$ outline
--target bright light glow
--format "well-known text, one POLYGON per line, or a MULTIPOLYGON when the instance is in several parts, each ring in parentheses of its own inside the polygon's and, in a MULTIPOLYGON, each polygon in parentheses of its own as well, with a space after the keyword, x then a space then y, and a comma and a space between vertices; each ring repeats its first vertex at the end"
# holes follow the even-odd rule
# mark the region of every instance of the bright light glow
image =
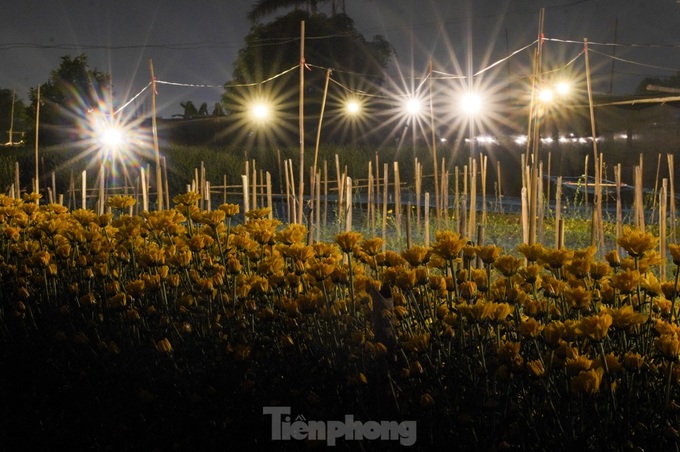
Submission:
POLYGON ((545 103, 549 103, 553 100, 554 96, 554 94, 552 90, 548 88, 543 88, 545 89, 540 90, 538 94, 538 98, 541 102, 545 103))
POLYGON ((561 96, 565 96, 570 92, 571 88, 570 84, 569 83, 565 81, 561 81, 556 84, 555 89, 557 93, 561 96))
POLYGON ((359 102, 355 101, 348 101, 346 104, 345 108, 347 113, 351 115, 355 115, 359 114, 361 110, 361 106, 359 102))
POLYGON ((411 98, 406 102, 405 107, 407 113, 413 116, 417 115, 420 113, 422 106, 420 100, 413 98, 411 98))
POLYGON ((124 140, 123 133, 121 129, 114 126, 110 126, 100 132, 99 140, 102 145, 112 149, 117 148, 123 144, 124 140))
POLYGON ((107 152, 118 151, 127 141, 126 133, 122 124, 112 119, 108 116, 94 111, 90 116, 89 123, 91 137, 96 146, 107 152))
POLYGON ((265 120, 269 117, 270 112, 269 108, 266 104, 262 103, 257 103, 252 106, 251 111, 253 118, 260 121, 265 120))
POLYGON ((481 111, 482 105, 482 101, 479 95, 475 93, 467 93, 461 100, 461 107, 464 112, 469 115, 475 115, 481 111))
POLYGON ((499 142, 498 141, 495 137, 487 135, 483 135, 478 137, 475 140, 483 144, 496 144, 499 142))

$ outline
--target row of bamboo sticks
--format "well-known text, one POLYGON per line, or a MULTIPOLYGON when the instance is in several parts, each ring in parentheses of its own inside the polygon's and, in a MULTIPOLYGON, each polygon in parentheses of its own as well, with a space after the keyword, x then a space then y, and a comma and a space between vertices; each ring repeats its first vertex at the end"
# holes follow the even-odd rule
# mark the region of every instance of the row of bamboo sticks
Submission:
MULTIPOLYGON (((432 197, 423 187, 424 176, 422 162, 414 158, 414 178, 412 184, 402 183, 399 162, 381 163, 376 153, 374 161, 367 162, 367 178, 352 178, 336 153, 335 158, 335 180, 330 178, 328 161, 324 160, 315 174, 310 168, 311 191, 302 203, 297 197, 293 160, 284 160, 278 196, 273 193, 271 172, 258 169, 255 160, 245 162, 244 173, 236 184, 229 185, 225 174, 220 185, 207 181, 204 163, 195 170, 187 190, 200 193, 199 208, 212 210, 212 200, 222 194, 222 203, 237 198, 246 212, 259 206, 271 208, 270 216, 274 215, 274 197, 286 208, 276 216, 289 223, 296 222, 298 212, 302 207, 312 239, 320 240, 322 232, 328 230, 329 210, 334 213, 338 230, 349 230, 357 226, 353 213, 357 206, 365 211, 365 223, 360 226, 374 235, 379 231, 386 240, 390 222, 390 233, 402 238, 402 228, 406 227, 407 242, 411 241, 414 231, 427 245, 431 228, 451 228, 469 237, 474 235, 478 224, 485 225, 487 221, 487 191, 488 157, 480 153, 479 160, 471 158, 462 168, 455 166, 453 173, 453 188, 448 187, 451 177, 444 158, 441 163, 440 197, 432 197), (407 202, 403 202, 402 186, 408 186, 407 202), (440 213, 430 222, 430 209, 440 213), (481 207, 478 201, 477 188, 481 188, 481 207), (452 194, 453 205, 449 206, 452 194), (415 219, 415 229, 411 223, 415 219)), ((70 178, 68 208, 87 208, 89 199, 94 199, 95 210, 102 214, 105 210, 105 200, 108 195, 123 192, 142 199, 136 211, 148 210, 151 190, 150 168, 141 168, 135 184, 126 179, 123 187, 106 187, 102 167, 94 187, 87 187, 87 172, 83 171, 77 185, 73 173, 70 178), (80 192, 80 199, 76 199, 76 192, 80 192)), ((663 178, 659 187, 661 154, 657 163, 657 174, 652 199, 652 214, 658 209, 659 225, 666 227, 666 220, 670 216, 670 241, 676 242, 676 212, 674 186, 673 155, 667 154, 668 178, 663 178)), ((592 243, 604 250, 604 222, 602 210, 602 197, 604 158, 600 153, 594 164, 594 195, 592 199, 592 243)), ((642 181, 643 159, 641 154, 639 164, 633 168, 634 190, 634 227, 645 230, 645 202, 642 181)), ((536 189, 542 199, 536 211, 538 241, 545 244, 544 225, 546 202, 550 201, 551 184, 543 185, 543 164, 539 161, 536 189)), ((530 168, 522 158, 522 240, 528 243, 530 227, 528 202, 531 188, 530 168)), ((614 167, 616 194, 616 235, 620 236, 623 222, 621 201, 622 169, 619 163, 614 167)), ((562 176, 555 183, 554 204, 555 225, 562 222, 562 176)), ((503 197, 501 189, 501 170, 499 162, 496 167, 495 202, 499 211, 503 213, 503 197)), ((51 187, 46 187, 48 201, 63 204, 64 194, 56 195, 56 175, 51 172, 51 187)), ((165 205, 170 205, 165 158, 162 162, 165 205)), ((588 155, 584 167, 584 199, 588 206, 588 155)), ((555 247, 563 246, 563 230, 555 226, 555 247)), ((12 187, 19 185, 19 166, 15 163, 15 184, 9 189, 13 197, 21 194, 12 187)), ((549 181, 551 159, 548 153, 547 175, 549 181)))

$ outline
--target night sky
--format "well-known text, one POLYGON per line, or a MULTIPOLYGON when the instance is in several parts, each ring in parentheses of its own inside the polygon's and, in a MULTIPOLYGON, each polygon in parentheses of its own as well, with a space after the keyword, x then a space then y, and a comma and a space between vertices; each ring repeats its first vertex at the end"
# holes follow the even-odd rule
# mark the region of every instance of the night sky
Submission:
MULTIPOLYGON (((538 35, 539 9, 545 8, 544 34, 546 38, 544 61, 547 67, 564 65, 581 51, 584 37, 590 42, 594 90, 603 92, 631 93, 644 76, 667 77, 680 70, 680 4, 674 0, 474 0, 346 0, 346 11, 367 39, 376 34, 383 34, 396 48, 397 56, 389 69, 389 75, 403 85, 410 85, 410 77, 423 75, 431 58, 435 70, 450 74, 466 74, 471 60, 474 73, 511 53, 532 43, 538 35)), ((159 86, 159 114, 166 117, 181 112, 180 102, 190 100, 198 106, 205 101, 211 108, 224 90, 219 86, 230 80, 235 57, 250 26, 246 16, 253 0, 25 0, 4 6, 0 15, 0 88, 16 89, 19 97, 26 100, 28 88, 48 79, 50 70, 58 67, 61 56, 86 53, 90 67, 112 74, 115 93, 121 103, 138 93, 149 81, 149 59, 153 59, 157 79, 186 85, 218 85, 200 88, 159 86)), ((525 71, 532 52, 525 51, 505 66, 514 75, 525 71)), ((321 7, 330 13, 330 3, 321 7)))

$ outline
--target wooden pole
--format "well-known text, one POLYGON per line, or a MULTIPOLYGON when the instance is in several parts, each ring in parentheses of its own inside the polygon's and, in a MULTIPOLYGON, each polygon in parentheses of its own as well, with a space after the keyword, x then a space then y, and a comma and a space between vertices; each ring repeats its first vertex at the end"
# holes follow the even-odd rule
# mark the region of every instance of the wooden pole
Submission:
POLYGON ((622 235, 622 212, 621 189, 621 165, 622 164, 618 163, 615 168, 616 197, 616 229, 615 227, 616 235, 616 242, 622 235))
POLYGON ((244 209, 243 207, 244 218, 244 222, 247 221, 247 216, 246 218, 245 214, 250 211, 249 200, 249 195, 248 191, 249 191, 248 175, 243 175, 241 176, 242 180, 243 200, 244 209))
POLYGON ((163 178, 164 182, 165 207, 170 208, 169 189, 168 182, 167 169, 167 165, 165 156, 163 156, 162 159, 163 178))
POLYGON ((437 224, 438 228, 440 226, 441 216, 441 212, 439 203, 440 199, 438 175, 438 163, 436 141, 436 135, 435 122, 433 110, 432 74, 433 70, 432 59, 429 62, 428 80, 429 92, 430 115, 431 121, 432 147, 432 152, 435 187, 436 210, 437 224))
POLYGON ((430 236, 429 215, 430 201, 430 197, 429 192, 426 192, 424 196, 424 246, 429 247, 430 236))
POLYGON ((501 173, 501 166, 500 161, 501 160, 497 161, 497 189, 498 203, 501 214, 503 213, 503 196, 502 192, 501 173))
POLYGON ((350 176, 346 176, 346 182, 345 186, 346 192, 345 199, 346 207, 345 209, 346 213, 346 217, 345 232, 350 232, 352 229, 352 180, 350 176))
POLYGON ((667 226, 666 222, 667 190, 667 180, 665 177, 662 182, 662 186, 659 195, 659 237, 661 261, 659 275, 660 273, 660 281, 665 283, 666 277, 666 254, 667 226))
MULTIPOLYGON (((532 147, 531 177, 529 197, 529 220, 528 243, 531 244, 535 243, 536 237, 537 215, 537 207, 539 195, 537 190, 538 184, 538 173, 540 140, 540 131, 538 113, 537 108, 532 108, 534 115, 534 120, 531 143, 532 147)), ((540 75, 542 71, 542 54, 544 18, 545 10, 541 7, 539 17, 539 26, 538 41, 536 49, 533 79, 534 83, 540 75)))
POLYGON ((315 209, 316 217, 316 240, 318 243, 321 239, 321 206, 320 202, 321 194, 321 174, 318 170, 315 176, 316 178, 315 186, 316 190, 316 205, 315 209))
POLYGON ((151 78, 151 88, 152 109, 151 113, 152 117, 152 126, 153 146, 155 159, 156 171, 157 199, 157 210, 163 210, 163 188, 158 137, 157 131, 156 110, 156 82, 152 59, 150 59, 149 63, 151 78))
POLYGON ((324 115, 327 96, 330 76, 332 71, 329 67, 326 72, 325 84, 324 89, 321 108, 320 113, 318 126, 316 139, 312 175, 312 193, 314 193, 315 176, 317 172, 318 152, 319 152, 320 140, 322 128, 322 124, 324 115))
POLYGON ((297 224, 302 224, 303 218, 304 177, 305 168, 304 151, 304 80, 305 58, 305 21, 301 21, 300 36, 300 65, 299 72, 300 76, 299 97, 299 122, 300 144, 299 178, 298 210, 297 219, 297 224))
POLYGON ((14 118, 16 90, 12 90, 12 100, 10 118, 9 139, 8 143, 11 145, 13 144, 13 130, 14 118))
POLYGON ((34 192, 39 194, 39 129, 40 106, 41 96, 41 87, 42 86, 38 85, 36 106, 35 131, 35 181, 34 192))
POLYGON ((383 246, 382 251, 385 252, 386 248, 386 236, 387 214, 387 210, 388 188, 388 165, 386 162, 384 165, 383 188, 383 201, 382 224, 382 232, 383 246))
POLYGON ((21 198, 20 177, 20 166, 18 161, 16 162, 15 163, 15 196, 16 200, 21 198))
MULTIPOLYGON (((82 210, 87 208, 86 199, 86 170, 82 170, 81 191, 81 206, 82 210)), ((143 172, 143 167, 142 170, 143 172)))
POLYGON ((476 222, 476 197, 477 175, 477 171, 476 167, 477 163, 476 159, 471 159, 470 174, 470 185, 469 208, 469 222, 467 230, 470 235, 474 234, 476 222))
POLYGON ((273 219, 273 207, 272 188, 271 174, 268 170, 266 173, 266 188, 267 206, 270 210, 268 217, 270 220, 273 219))
POLYGON ((485 155, 480 155, 481 161, 480 163, 481 167, 481 177, 482 199, 482 224, 485 225, 487 221, 487 213, 486 192, 487 170, 488 157, 485 155))
POLYGON ((396 231, 397 237, 400 237, 401 229, 401 207, 400 184, 400 180, 399 167, 398 162, 394 162, 394 209, 395 215, 396 231))
POLYGON ((676 207, 675 203, 674 180, 674 158, 673 154, 667 154, 668 166, 669 191, 670 207, 670 212, 671 224, 670 228, 671 236, 671 240, 673 243, 677 243, 676 230, 676 207))
MULTIPOLYGON (((142 205, 143 211, 148 211, 148 189, 147 178, 145 174, 145 170, 142 166, 140 169, 140 175, 142 190, 142 201, 143 199, 142 205)), ((85 188, 84 182, 85 180, 85 172, 83 172, 83 188, 85 188)), ((83 194, 83 205, 85 199, 83 194)), ((85 190, 82 191, 85 192, 85 190)))
POLYGON ((555 200, 555 247, 559 249, 560 241, 560 235, 559 226, 562 222, 561 215, 561 207, 562 185, 562 176, 558 176, 556 185, 555 200))
POLYGON ((285 176, 285 185, 287 213, 287 222, 290 223, 292 222, 291 209, 290 185, 289 173, 288 168, 288 160, 284 161, 285 172, 284 170, 285 176))
POLYGON ((325 229, 327 225, 328 200, 328 167, 327 160, 324 160, 324 206, 323 223, 325 229))

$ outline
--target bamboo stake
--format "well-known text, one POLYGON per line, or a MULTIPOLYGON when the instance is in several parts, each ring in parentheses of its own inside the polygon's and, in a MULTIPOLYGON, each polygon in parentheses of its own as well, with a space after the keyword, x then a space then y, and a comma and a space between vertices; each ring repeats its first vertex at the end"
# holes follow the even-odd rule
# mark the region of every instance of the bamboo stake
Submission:
POLYGON ((588 43, 587 38, 584 38, 584 46, 585 66, 587 86, 589 106, 589 110, 590 118, 593 147, 594 163, 597 161, 598 155, 596 124, 595 118, 591 78, 589 60, 588 43))
POLYGON ((674 182, 674 164, 673 162, 674 158, 673 154, 667 154, 668 166, 669 191, 670 207, 670 212, 671 224, 670 228, 671 236, 671 240, 673 243, 677 243, 676 230, 676 207, 675 203, 674 182))
POLYGON ((470 169, 470 183, 469 220, 469 224, 467 230, 470 234, 474 234, 476 223, 476 204, 477 172, 477 160, 472 158, 470 169))
POLYGON ((346 179, 346 197, 345 195, 346 203, 345 207, 346 213, 346 217, 345 215, 346 220, 345 231, 349 233, 352 229, 352 181, 351 177, 347 176, 346 179))
POLYGON ((328 200, 328 169, 327 160, 324 160, 324 204, 323 223, 325 229, 327 225, 328 200))
POLYGON ((270 220, 273 219, 273 209, 272 188, 271 174, 268 170, 266 173, 266 189, 267 207, 269 208, 269 212, 268 217, 270 220))
POLYGON ((536 228, 537 236, 537 240, 541 245, 544 241, 544 205, 545 207, 543 196, 543 162, 541 161, 538 165, 538 174, 536 191, 537 195, 537 207, 536 212, 537 230, 536 228))
POLYGON ((584 204, 586 208, 588 205, 588 162, 589 156, 587 155, 585 156, 584 171, 584 199, 585 201, 584 204))
POLYGON ((521 192, 521 202, 522 206, 521 215, 522 229, 523 239, 523 243, 529 243, 529 235, 528 212, 528 207, 527 190, 525 186, 521 192))
POLYGON ((15 163, 15 188, 16 186, 15 195, 16 199, 20 199, 21 198, 20 171, 20 166, 18 161, 16 162, 15 163))
POLYGON ((394 162, 394 209, 395 215, 396 231, 397 237, 401 237, 401 207, 400 184, 400 180, 399 167, 398 162, 394 162))
POLYGON ((104 214, 105 182, 105 166, 103 162, 100 166, 99 182, 98 205, 98 211, 99 215, 104 214))
POLYGON ((343 219, 342 215, 343 205, 342 201, 343 189, 342 191, 343 182, 342 175, 340 169, 339 157, 336 152, 335 157, 336 178, 338 191, 338 212, 337 210, 338 219, 341 223, 343 219))
POLYGON ((150 58, 149 63, 151 78, 151 84, 152 110, 151 114, 152 118, 152 129, 153 145, 156 169, 157 200, 157 210, 163 210, 163 186, 161 172, 161 168, 159 146, 157 130, 156 109, 156 82, 152 60, 150 58))
POLYGON ((615 166, 616 199, 616 226, 615 230, 616 236, 616 241, 618 244, 618 240, 622 235, 622 211, 621 188, 621 172, 622 168, 620 163, 615 166))
POLYGON ((547 181, 546 188, 546 194, 545 199, 548 203, 551 198, 551 153, 549 150, 548 155, 547 164, 546 177, 547 181))
POLYGON ((302 225, 303 213, 304 189, 304 174, 305 170, 304 147, 304 80, 305 58, 305 22, 304 19, 301 23, 300 36, 301 34, 300 45, 300 62, 299 73, 300 77, 299 96, 299 119, 300 141, 299 181, 298 208, 297 223, 302 225))
POLYGON ((555 247, 559 249, 560 241, 560 234, 559 227, 562 221, 561 216, 561 208, 562 186, 562 176, 558 176, 557 180, 555 196, 555 247))
POLYGON ((442 213, 445 217, 446 221, 446 227, 450 228, 449 202, 448 196, 449 190, 449 178, 450 174, 448 170, 443 170, 444 175, 442 187, 440 188, 443 194, 444 205, 442 207, 442 213))
POLYGON ((407 249, 411 248, 411 204, 410 199, 407 203, 406 222, 406 243, 407 249))
POLYGON ((597 198, 597 222, 598 230, 599 246, 600 254, 602 255, 605 249, 604 232, 603 216, 602 205, 602 185, 604 165, 604 157, 601 152, 598 162, 598 173, 596 194, 597 198))
POLYGON ((497 161, 497 192, 499 209, 501 214, 503 214, 503 197, 502 193, 501 174, 501 166, 500 161, 501 160, 497 161))
POLYGON ((321 239, 321 178, 321 172, 318 170, 315 176, 316 180, 315 184, 316 194, 316 209, 315 207, 316 215, 316 240, 318 243, 321 239))
POLYGON ((287 213, 287 221, 290 225, 291 221, 291 209, 290 188, 290 184, 288 166, 288 160, 284 160, 285 172, 285 185, 287 213))
POLYGON ((656 210, 657 202, 657 196, 659 192, 658 189, 660 173, 661 161, 661 153, 658 153, 657 166, 652 201, 651 216, 650 221, 654 222, 654 215, 656 210))
MULTIPOLYGON (((81 206, 82 210, 87 208, 86 201, 86 170, 82 170, 81 193, 81 206)), ((142 170, 143 172, 143 167, 142 170)))
POLYGON ((445 162, 445 158, 442 158, 441 173, 441 179, 439 191, 440 192, 439 209, 440 221, 439 219, 438 228, 441 224, 441 216, 444 216, 446 228, 449 228, 448 201, 448 191, 445 189, 447 174, 445 162))
POLYGON ((429 248, 430 234, 429 217, 430 197, 429 192, 426 192, 424 199, 424 246, 429 248))
POLYGON ((326 72, 325 84, 324 89, 320 113, 315 146, 313 165, 312 174, 312 193, 315 193, 314 186, 315 177, 317 170, 318 154, 322 129, 322 125, 325 109, 328 90, 330 76, 332 71, 329 67, 326 72))
MULTIPOLYGON (((252 177, 251 182, 252 186, 251 191, 251 208, 256 210, 258 205, 257 202, 257 177, 256 162, 253 158, 252 163, 252 177)), ((299 220, 299 223, 302 224, 302 220, 299 220)))
MULTIPOLYGON (((148 211, 149 202, 148 199, 148 183, 147 178, 145 174, 145 170, 142 166, 140 169, 140 175, 142 190, 142 198, 143 202, 142 203, 143 211, 148 211)), ((83 188, 85 188, 84 184, 85 178, 84 179, 85 173, 83 170, 83 188)), ((85 200, 83 195, 83 205, 85 200)))
POLYGON ((162 159, 163 178, 164 182, 165 205, 169 208, 170 208, 169 192, 168 180, 167 171, 167 165, 165 156, 163 156, 162 159))
POLYGON ((249 175, 245 174, 241 176, 242 180, 243 198, 243 204, 244 222, 247 222, 247 218, 245 214, 250 211, 249 200, 249 192, 248 194, 249 186, 248 176, 249 175))
POLYGON ((460 221, 460 205, 459 182, 459 170, 458 166, 454 166, 454 171, 454 213, 456 221, 456 232, 460 232, 461 230, 458 224, 460 221))
POLYGON ((39 128, 40 107, 41 101, 41 85, 38 85, 37 94, 36 107, 35 130, 35 173, 34 192, 39 194, 39 128))
POLYGON ((56 176, 54 171, 51 171, 51 183, 52 195, 55 196, 56 196, 56 176))
POLYGON ((667 252, 666 248, 667 232, 666 216, 667 196, 667 179, 664 177, 659 197, 659 237, 661 261, 659 270, 660 280, 662 283, 666 281, 666 258, 667 252))
POLYGON ((439 190, 437 161, 436 132, 434 123, 435 119, 433 111, 433 101, 432 78, 432 73, 433 69, 432 60, 429 60, 429 75, 428 79, 429 85, 429 93, 430 115, 432 139, 432 151, 435 188, 436 209, 437 223, 437 227, 440 227, 441 217, 441 213, 439 201, 439 190))
POLYGON ((205 202, 204 207, 209 213, 211 210, 211 206, 210 187, 210 183, 209 181, 205 181, 204 200, 205 202))
POLYGON ((488 157, 485 155, 481 155, 481 177, 482 199, 482 224, 485 225, 487 221, 487 216, 486 193, 487 169, 488 157))
POLYGON ((558 240, 558 244, 557 248, 559 249, 563 249, 565 244, 565 235, 564 220, 561 219, 558 224, 558 235, 559 239, 558 240))
POLYGON ((422 176, 420 165, 421 165, 417 158, 415 158, 415 184, 416 206, 416 229, 417 233, 420 233, 420 211, 421 203, 420 204, 422 176))
POLYGON ((385 252, 386 248, 386 236, 387 214, 387 210, 388 188, 388 164, 385 162, 383 172, 384 172, 383 181, 383 200, 382 223, 382 234, 383 244, 382 251, 385 252))
POLYGON ((374 218, 373 216, 374 212, 372 208, 373 206, 373 182, 372 163, 369 159, 368 166, 368 172, 367 203, 367 215, 366 222, 367 220, 366 228, 370 230, 373 224, 374 226, 374 218))
POLYGON ((298 205, 301 201, 297 199, 295 189, 295 179, 293 166, 292 159, 289 159, 288 162, 289 177, 290 183, 291 209, 291 222, 296 224, 296 213, 298 210, 298 205))

